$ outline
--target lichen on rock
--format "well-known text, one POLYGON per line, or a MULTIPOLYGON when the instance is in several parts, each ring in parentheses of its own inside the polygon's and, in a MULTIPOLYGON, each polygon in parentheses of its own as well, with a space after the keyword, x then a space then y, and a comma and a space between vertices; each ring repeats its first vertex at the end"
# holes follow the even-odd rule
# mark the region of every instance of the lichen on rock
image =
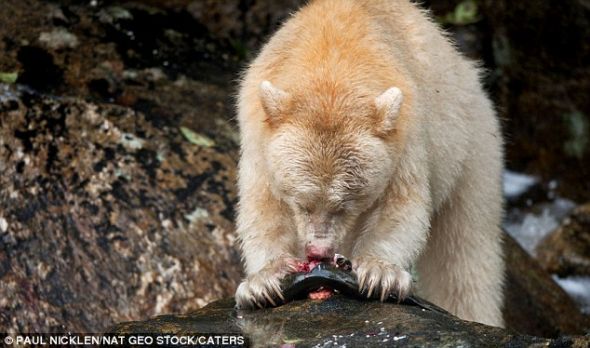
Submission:
POLYGON ((114 322, 169 312, 196 309, 215 299, 231 295, 240 276, 239 259, 235 246, 232 220, 235 189, 228 178, 235 176, 235 157, 229 152, 214 147, 202 148, 187 142, 175 128, 156 128, 140 113, 121 106, 91 103, 73 98, 54 98, 19 89, 10 89, 13 98, 0 103, 1 127, 0 163, 3 167, 0 185, 1 282, 0 287, 1 308, 0 325, 10 331, 99 331, 114 322), (207 218, 188 222, 185 217, 199 208, 207 210, 207 218))

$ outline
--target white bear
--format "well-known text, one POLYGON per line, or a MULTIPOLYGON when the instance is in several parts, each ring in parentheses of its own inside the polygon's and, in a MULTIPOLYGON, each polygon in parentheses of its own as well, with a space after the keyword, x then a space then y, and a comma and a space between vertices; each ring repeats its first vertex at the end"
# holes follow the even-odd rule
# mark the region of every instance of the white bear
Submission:
POLYGON ((239 201, 237 225, 247 275, 236 292, 236 303, 242 307, 273 305, 282 297, 280 281, 300 259, 330 259, 336 252, 351 257, 363 294, 382 299, 393 293, 404 298, 412 291, 464 319, 496 326, 503 326, 502 313, 504 268, 500 224, 502 213, 501 173, 503 165, 502 138, 493 106, 482 89, 477 65, 460 55, 444 34, 421 9, 407 0, 314 0, 294 14, 270 40, 245 72, 239 90, 238 114, 241 136, 241 157, 239 167, 239 201), (418 275, 414 285, 409 270, 414 266, 418 275))

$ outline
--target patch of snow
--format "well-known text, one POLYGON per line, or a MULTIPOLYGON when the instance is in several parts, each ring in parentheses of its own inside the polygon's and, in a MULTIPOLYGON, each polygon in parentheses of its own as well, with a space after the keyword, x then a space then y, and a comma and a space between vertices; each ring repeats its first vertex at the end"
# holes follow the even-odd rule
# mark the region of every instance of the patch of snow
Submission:
POLYGON ((540 212, 529 212, 522 214, 515 213, 502 225, 506 230, 529 254, 534 255, 535 250, 539 242, 551 232, 557 228, 563 219, 575 207, 575 203, 566 199, 559 198, 551 202, 540 205, 540 212))
POLYGON ((7 231, 8 227, 8 223, 6 219, 2 217, 0 217, 0 231, 5 232, 7 231))
POLYGON ((503 186, 503 190, 505 197, 510 198, 515 198, 522 195, 526 192, 533 186, 539 183, 539 179, 536 177, 507 170, 504 170, 502 178, 503 186))
POLYGON ((586 314, 590 314, 590 277, 586 276, 575 276, 563 278, 560 278, 554 274, 553 278, 578 304, 581 308, 582 312, 586 314))
POLYGON ((3 103, 9 101, 18 101, 17 95, 13 92, 11 90, 9 85, 8 84, 0 83, 0 103, 3 103))

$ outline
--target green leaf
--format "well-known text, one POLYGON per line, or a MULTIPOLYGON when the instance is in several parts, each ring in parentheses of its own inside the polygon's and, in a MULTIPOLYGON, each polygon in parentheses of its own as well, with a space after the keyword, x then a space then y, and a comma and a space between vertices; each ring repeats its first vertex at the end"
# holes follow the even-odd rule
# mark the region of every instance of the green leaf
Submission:
POLYGON ((0 82, 8 84, 12 84, 16 82, 18 78, 18 72, 0 72, 0 82))
POLYGON ((444 24, 450 24, 460 26, 471 24, 478 22, 481 18, 479 14, 478 6, 476 0, 466 0, 459 3, 455 8, 453 12, 448 13, 439 20, 444 24))
POLYGON ((191 143, 199 146, 206 147, 211 147, 215 145, 215 142, 211 139, 206 136, 200 134, 195 132, 188 128, 184 127, 180 127, 180 130, 184 137, 191 143))
POLYGON ((568 138, 564 144, 566 154, 571 157, 582 158, 589 149, 590 141, 590 125, 586 116, 582 113, 578 111, 575 111, 565 115, 564 118, 569 135, 568 138))

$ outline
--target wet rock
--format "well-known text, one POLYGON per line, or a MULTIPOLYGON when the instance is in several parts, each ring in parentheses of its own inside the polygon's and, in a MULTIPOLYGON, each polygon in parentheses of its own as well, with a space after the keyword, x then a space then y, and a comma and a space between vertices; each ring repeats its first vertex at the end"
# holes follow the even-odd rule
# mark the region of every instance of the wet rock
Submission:
POLYGON ((564 346, 583 346, 590 341, 588 337, 564 337, 563 335, 585 334, 590 328, 590 323, 581 314, 570 298, 535 262, 516 242, 507 237, 506 246, 506 262, 510 265, 506 283, 506 300, 504 315, 508 331, 457 319, 441 309, 418 298, 413 298, 400 306, 393 301, 384 303, 357 299, 354 290, 350 288, 348 274, 327 269, 316 272, 312 280, 303 277, 292 282, 286 281, 288 298, 304 298, 308 290, 316 287, 322 277, 333 287, 342 290, 341 294, 324 301, 294 301, 278 307, 252 311, 234 309, 235 303, 230 299, 216 302, 202 309, 178 316, 170 315, 157 317, 146 321, 122 323, 113 327, 109 331, 120 333, 193 333, 197 332, 220 333, 243 333, 256 345, 294 344, 298 346, 338 346, 344 344, 352 346, 377 346, 388 342, 403 346, 494 346, 503 345, 525 346, 554 344, 564 346), (552 340, 529 336, 524 334, 557 338, 552 340))
POLYGON ((229 42, 216 40, 209 34, 206 27, 198 22, 184 7, 164 2, 129 2, 116 6, 108 6, 99 2, 96 6, 82 5, 76 2, 64 1, 59 4, 38 1, 26 2, 15 0, 3 1, 3 9, 0 14, 0 71, 19 72, 19 82, 30 86, 41 92, 63 95, 93 98, 108 102, 129 102, 132 98, 126 89, 130 84, 126 79, 128 71, 139 71, 158 68, 173 81, 181 77, 227 86, 240 65, 237 52, 229 42))
POLYGON ((190 333, 243 333, 254 346, 278 346, 282 344, 304 347, 334 347, 338 346, 379 347, 385 346, 414 347, 468 346, 485 347, 509 346, 528 347, 554 344, 565 347, 583 346, 590 343, 590 337, 562 337, 554 340, 516 334, 512 332, 475 323, 463 321, 442 312, 422 308, 375 301, 361 301, 337 295, 325 301, 296 301, 277 308, 249 311, 235 311, 233 300, 225 300, 213 303, 204 308, 182 316, 161 316, 147 321, 123 323, 111 328, 110 332, 123 333, 173 333, 177 334, 190 333))
MULTIPOLYGON (((200 307, 213 300, 233 294, 240 275, 240 265, 233 232, 233 210, 235 191, 231 178, 235 177, 235 145, 221 134, 208 134, 215 142, 214 146, 204 147, 189 142, 180 132, 181 118, 151 120, 157 116, 114 105, 87 102, 74 98, 56 98, 37 94, 25 88, 3 86, 0 98, 0 257, 0 327, 9 332, 97 332, 118 321, 142 318, 168 312, 186 312, 200 307)), ((186 126, 199 133, 198 123, 224 119, 220 114, 223 109, 197 99, 192 100, 194 121, 186 126)))
POLYGON ((582 334, 590 331, 590 320, 581 313, 577 305, 560 286, 556 284, 549 274, 542 269, 536 260, 530 256, 512 238, 505 236, 505 260, 507 267, 507 271, 505 283, 505 302, 503 311, 506 327, 525 334, 546 337, 555 337, 566 334, 582 334))
POLYGON ((590 276, 590 204, 586 204, 575 209, 569 217, 565 219, 561 226, 544 239, 540 243, 536 250, 538 259, 544 269, 550 273, 555 274, 561 277, 572 276, 590 276))

